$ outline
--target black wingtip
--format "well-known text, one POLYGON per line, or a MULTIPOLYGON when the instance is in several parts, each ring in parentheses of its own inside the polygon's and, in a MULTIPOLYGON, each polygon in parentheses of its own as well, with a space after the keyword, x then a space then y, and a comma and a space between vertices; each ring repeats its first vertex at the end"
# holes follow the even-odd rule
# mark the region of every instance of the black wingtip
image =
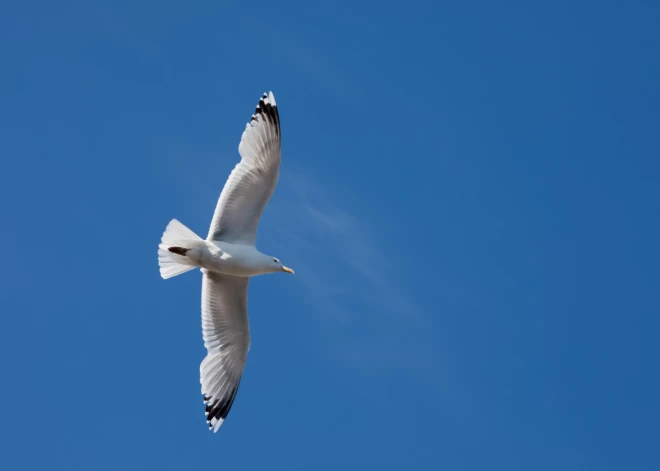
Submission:
POLYGON ((225 420, 232 406, 237 394, 239 382, 228 395, 215 400, 211 397, 204 396, 206 419, 210 429, 212 429, 218 421, 225 420))
POLYGON ((268 94, 264 93, 255 109, 255 111, 251 118, 250 123, 257 121, 259 114, 263 120, 272 124, 275 128, 278 137, 281 133, 280 128, 279 112, 273 96, 273 100, 271 100, 268 94))

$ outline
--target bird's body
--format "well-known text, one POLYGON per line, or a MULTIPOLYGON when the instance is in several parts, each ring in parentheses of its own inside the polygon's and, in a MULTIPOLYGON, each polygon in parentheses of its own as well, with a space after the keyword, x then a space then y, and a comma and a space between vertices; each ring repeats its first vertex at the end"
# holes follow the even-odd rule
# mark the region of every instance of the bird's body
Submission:
POLYGON ((200 367, 200 377, 209 427, 217 431, 229 412, 239 386, 250 344, 249 326, 247 312, 247 290, 250 277, 275 272, 294 273, 291 269, 282 265, 278 259, 262 253, 256 248, 256 230, 261 215, 277 184, 280 161, 280 128, 279 115, 273 94, 262 96, 251 120, 247 125, 239 145, 241 159, 232 172, 219 198, 207 239, 202 239, 176 219, 171 220, 163 234, 158 252, 161 277, 167 279, 199 267, 203 273, 202 288, 202 327, 204 344, 208 352, 200 367))
MULTIPOLYGON (((186 257, 193 266, 222 274, 241 277, 248 277, 275 272, 280 270, 273 266, 273 257, 263 254, 254 246, 246 244, 238 244, 224 241, 194 240, 177 241, 177 245, 168 246, 167 250, 182 257, 186 257), (185 248, 185 255, 176 252, 176 248, 185 248)), ((181 263, 188 263, 184 258, 181 263)))

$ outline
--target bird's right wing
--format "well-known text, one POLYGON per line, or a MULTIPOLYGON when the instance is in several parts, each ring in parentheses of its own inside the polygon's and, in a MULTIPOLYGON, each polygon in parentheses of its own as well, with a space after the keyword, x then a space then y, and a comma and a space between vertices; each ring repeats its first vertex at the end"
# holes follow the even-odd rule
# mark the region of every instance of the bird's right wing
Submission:
POLYGON ((251 119, 242 135, 239 150, 241 160, 232 171, 222 191, 215 210, 207 239, 251 244, 255 244, 257 227, 263 211, 274 191, 278 181, 281 155, 279 112, 272 92, 261 98, 251 119))
POLYGON ((206 407, 206 415, 209 428, 217 432, 229 412, 235 398, 243 372, 250 343, 250 338, 247 308, 247 294, 249 278, 225 275, 203 269, 202 296, 202 324, 204 344, 208 352, 200 367, 200 379, 206 407))

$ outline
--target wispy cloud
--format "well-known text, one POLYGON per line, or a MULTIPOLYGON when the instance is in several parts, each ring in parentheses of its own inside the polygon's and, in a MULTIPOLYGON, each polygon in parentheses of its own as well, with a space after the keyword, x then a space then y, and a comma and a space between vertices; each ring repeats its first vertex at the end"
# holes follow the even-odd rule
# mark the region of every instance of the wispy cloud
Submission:
POLYGON ((437 397, 446 407, 445 411, 467 427, 474 424, 476 409, 472 396, 460 383, 454 373, 459 366, 451 362, 452 354, 444 348, 442 336, 432 318, 440 313, 430 311, 417 302, 414 294, 407 291, 400 277, 408 275, 398 272, 400 256, 392 242, 387 240, 387 228, 380 230, 360 222, 360 208, 344 209, 330 190, 309 178, 287 171, 282 174, 275 198, 271 202, 265 218, 276 218, 277 223, 268 223, 268 244, 282 253, 283 246, 290 248, 285 259, 296 267, 297 281, 319 325, 319 332, 313 342, 328 342, 321 350, 327 352, 332 362, 339 362, 341 367, 351 369, 361 378, 381 385, 383 402, 399 403, 400 398, 390 394, 388 384, 416 384, 437 397))
POLYGON ((428 338, 429 314, 421 308, 398 280, 394 261, 397 257, 383 232, 367 227, 359 221, 357 216, 340 207, 338 202, 322 186, 308 178, 287 172, 281 178, 277 196, 268 210, 282 223, 268 229, 274 231, 277 246, 296 247, 288 257, 297 268, 306 298, 313 306, 324 326, 341 330, 343 349, 355 366, 362 366, 370 370, 379 369, 384 373, 402 369, 410 372, 426 368, 426 359, 433 359, 435 372, 439 367, 433 339, 428 338))

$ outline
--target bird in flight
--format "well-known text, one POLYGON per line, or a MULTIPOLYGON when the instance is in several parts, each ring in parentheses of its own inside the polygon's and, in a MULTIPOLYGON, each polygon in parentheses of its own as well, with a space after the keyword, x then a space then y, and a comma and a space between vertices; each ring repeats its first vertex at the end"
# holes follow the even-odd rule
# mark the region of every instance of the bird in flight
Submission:
POLYGON ((274 95, 270 92, 261 97, 255 111, 244 131, 238 148, 241 159, 231 173, 222 191, 215 210, 208 235, 205 241, 176 219, 171 220, 163 233, 158 252, 161 278, 167 279, 199 267, 203 275, 201 302, 203 338, 207 353, 200 366, 200 379, 208 426, 216 433, 227 416, 237 393, 250 345, 250 338, 247 308, 247 293, 250 276, 279 272, 294 274, 293 270, 283 265, 278 258, 264 254, 256 248, 256 231, 262 213, 274 191, 278 180, 281 157, 281 135, 279 115, 274 95))

